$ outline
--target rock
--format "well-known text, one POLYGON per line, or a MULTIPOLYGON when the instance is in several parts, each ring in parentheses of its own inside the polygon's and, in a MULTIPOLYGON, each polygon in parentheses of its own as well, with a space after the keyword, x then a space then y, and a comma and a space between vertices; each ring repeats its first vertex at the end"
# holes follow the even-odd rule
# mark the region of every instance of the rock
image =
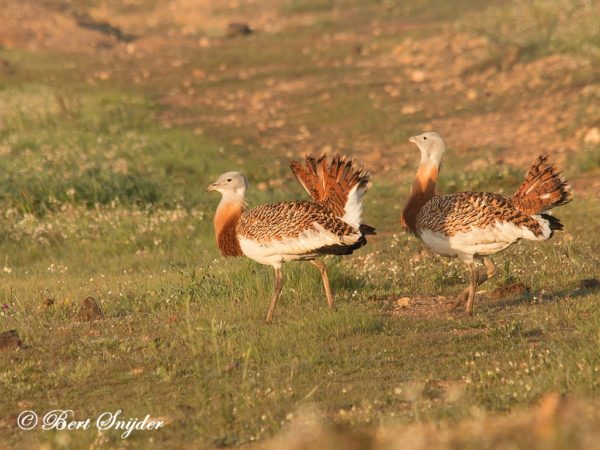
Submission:
POLYGON ((97 78, 103 81, 106 81, 110 79, 111 78, 111 74, 110 71, 104 70, 97 72, 96 75, 97 78))
POLYGON ((131 370, 129 372, 131 375, 136 376, 141 374, 144 372, 144 368, 143 367, 139 367, 131 370))
POLYGON ((420 83, 426 80, 426 73, 422 70, 415 70, 410 74, 410 78, 413 82, 420 83))
POLYGON ((14 74, 15 70, 14 69, 10 62, 6 59, 2 58, 0 58, 0 74, 4 74, 9 75, 14 74))
POLYGON ((110 23, 103 21, 98 21, 94 19, 86 13, 81 13, 73 12, 72 15, 75 20, 80 27, 104 34, 105 35, 111 36, 118 41, 125 42, 131 42, 136 39, 136 36, 124 32, 119 28, 110 24, 110 23))
POLYGON ((600 287, 600 280, 593 278, 589 278, 591 279, 585 279, 581 280, 580 284, 580 288, 583 289, 599 289, 600 287))
POLYGON ((267 191, 268 187, 268 184, 265 182, 259 182, 256 186, 259 191, 263 192, 267 191))
POLYGON ((80 308, 78 313, 78 317, 80 321, 88 322, 93 321, 104 318, 104 315, 97 301, 92 297, 87 297, 80 308))
POLYGON ((585 133, 583 140, 585 144, 599 144, 600 142, 600 130, 598 127, 594 127, 590 129, 585 133))
POLYGON ((478 94, 476 90, 472 89, 468 89, 466 93, 466 96, 468 100, 473 101, 477 99, 478 98, 478 94))
POLYGON ((0 351, 4 351, 13 350, 20 347, 23 344, 19 338, 17 331, 13 329, 2 333, 0 333, 0 351))
POLYGON ((559 393, 555 392, 551 392, 543 397, 538 407, 534 411, 533 415, 535 420, 534 425, 535 425, 534 430, 540 439, 548 439, 556 429, 557 427, 558 414, 560 410, 561 399, 559 393))
POLYGON ((232 37, 242 36, 252 34, 253 30, 249 26, 248 24, 241 22, 233 22, 228 25, 226 32, 226 36, 231 38, 232 37))
POLYGON ((179 319, 177 315, 175 314, 171 314, 166 320, 167 323, 174 323, 178 322, 179 319))
POLYGON ((402 307, 400 308, 405 308, 409 306, 410 306, 411 299, 408 297, 403 297, 397 300, 396 301, 397 306, 402 307))
POLYGON ((226 366, 224 370, 225 372, 229 372, 239 368, 241 365, 241 361, 237 359, 236 359, 226 366))
POLYGON ((205 79, 207 74, 205 70, 199 69, 194 69, 192 72, 192 76, 197 79, 205 79))

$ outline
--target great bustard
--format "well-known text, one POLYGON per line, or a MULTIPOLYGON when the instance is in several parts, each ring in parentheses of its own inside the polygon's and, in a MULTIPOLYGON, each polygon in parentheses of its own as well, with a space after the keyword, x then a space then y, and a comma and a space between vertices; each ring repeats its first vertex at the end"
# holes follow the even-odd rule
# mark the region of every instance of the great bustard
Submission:
POLYGON ((458 295, 454 308, 466 302, 466 312, 472 314, 476 288, 495 274, 497 270, 489 256, 505 249, 520 238, 539 241, 549 239, 554 231, 564 229, 559 219, 545 212, 552 208, 569 202, 572 197, 571 188, 544 156, 540 155, 516 193, 510 198, 498 194, 482 192, 464 192, 447 195, 436 195, 435 190, 445 145, 444 141, 436 132, 428 132, 410 138, 409 141, 417 145, 421 154, 420 162, 408 201, 403 211, 401 222, 403 226, 419 237, 431 249, 441 255, 460 258, 468 267, 470 274, 470 286, 458 295), (476 260, 483 261, 486 270, 480 274, 475 264, 476 260))
POLYGON ((232 257, 244 255, 260 263, 273 266, 275 273, 274 289, 266 321, 271 323, 277 300, 283 285, 281 266, 285 262, 297 260, 309 261, 320 270, 329 307, 333 309, 334 305, 325 264, 315 258, 326 254, 347 255, 366 244, 366 235, 374 234, 374 228, 361 223, 362 199, 370 184, 370 174, 351 160, 336 155, 328 166, 326 156, 316 158, 307 156, 305 164, 293 161, 290 166, 295 176, 312 198, 313 202, 303 201, 284 202, 262 205, 246 211, 245 194, 249 183, 240 172, 226 172, 207 188, 223 194, 214 218, 214 226, 218 246, 223 256, 232 257))

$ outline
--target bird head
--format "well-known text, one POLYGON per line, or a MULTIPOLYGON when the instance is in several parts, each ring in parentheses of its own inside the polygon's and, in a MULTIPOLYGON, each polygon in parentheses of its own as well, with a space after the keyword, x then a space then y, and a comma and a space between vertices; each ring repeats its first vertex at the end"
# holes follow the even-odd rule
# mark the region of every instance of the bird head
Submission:
POLYGON ((227 172, 220 175, 215 182, 209 185, 207 189, 209 191, 217 191, 221 193, 223 197, 239 198, 243 199, 248 185, 248 181, 242 173, 238 172, 227 172))
POLYGON ((439 164, 441 160, 446 147, 445 143, 441 136, 435 132, 426 132, 409 138, 409 142, 416 144, 421 153, 421 162, 428 162, 432 164, 439 164))

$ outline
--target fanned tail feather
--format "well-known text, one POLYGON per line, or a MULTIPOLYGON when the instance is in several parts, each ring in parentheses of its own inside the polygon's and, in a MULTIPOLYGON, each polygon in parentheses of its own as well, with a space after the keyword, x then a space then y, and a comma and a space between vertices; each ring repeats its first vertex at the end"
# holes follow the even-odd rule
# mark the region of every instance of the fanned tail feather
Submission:
MULTIPOLYGON (((314 201, 324 205, 328 208, 338 217, 357 228, 361 227, 362 198, 370 186, 371 174, 353 160, 339 155, 334 156, 329 165, 325 154, 317 157, 307 156, 304 164, 298 161, 292 161, 290 167, 295 176, 314 201)), ((373 231, 372 227, 368 227, 373 231)))
MULTIPOLYGON (((553 165, 549 163, 546 156, 540 155, 530 170, 524 181, 512 198, 515 207, 521 211, 528 214, 537 214, 567 203, 572 200, 572 192, 571 187, 565 179, 560 177, 560 173, 553 165)), ((559 225, 561 223, 556 219, 559 225)))

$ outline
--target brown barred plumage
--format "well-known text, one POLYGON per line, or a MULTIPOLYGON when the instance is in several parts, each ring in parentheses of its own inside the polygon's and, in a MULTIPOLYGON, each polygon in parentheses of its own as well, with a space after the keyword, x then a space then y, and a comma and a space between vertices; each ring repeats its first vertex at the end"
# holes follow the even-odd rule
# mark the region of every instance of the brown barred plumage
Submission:
POLYGON ((524 226, 531 230, 535 235, 540 236, 543 232, 541 224, 529 215, 517 209, 512 199, 503 196, 499 194, 480 192, 463 192, 455 194, 433 196, 420 210, 416 218, 416 230, 428 230, 441 233, 447 236, 452 236, 460 232, 467 232, 474 228, 484 229, 498 222, 509 222, 519 227, 524 226))
POLYGON ((313 223, 318 223, 326 230, 340 237, 354 235, 357 231, 345 222, 335 216, 333 212, 323 205, 305 201, 284 202, 262 205, 251 209, 243 213, 238 222, 236 231, 239 236, 249 239, 261 244, 265 244, 271 241, 295 238, 307 230, 313 228, 313 223))

